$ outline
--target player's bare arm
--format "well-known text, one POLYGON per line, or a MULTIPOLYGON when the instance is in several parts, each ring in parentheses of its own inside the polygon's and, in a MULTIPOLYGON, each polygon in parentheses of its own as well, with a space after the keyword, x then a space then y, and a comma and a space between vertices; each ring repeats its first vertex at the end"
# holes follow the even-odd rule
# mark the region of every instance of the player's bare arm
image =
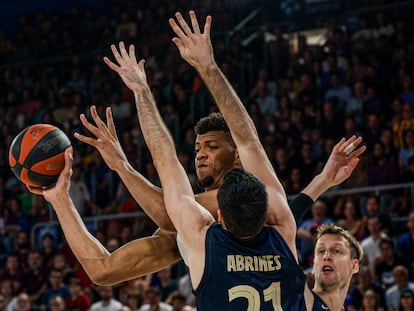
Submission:
POLYGON ((198 284, 204 269, 204 256, 205 252, 204 245, 199 241, 204 239, 207 228, 214 220, 211 214, 195 201, 192 189, 186 173, 179 161, 176 152, 174 142, 157 109, 156 104, 147 81, 144 66, 144 60, 137 62, 136 59, 134 46, 130 44, 128 52, 122 42, 119 45, 119 53, 115 45, 111 48, 118 65, 106 59, 108 66, 119 74, 124 82, 134 93, 139 122, 143 135, 151 154, 163 187, 165 207, 175 227, 182 238, 188 252, 190 270, 193 286, 198 284))
POLYGON ((83 114, 79 117, 83 125, 94 137, 89 137, 76 132, 74 135, 77 139, 94 147, 99 151, 109 168, 117 172, 122 181, 138 204, 144 209, 147 214, 160 228, 171 231, 175 230, 164 208, 163 198, 161 189, 151 183, 131 166, 123 150, 118 138, 112 116, 111 107, 106 108, 106 125, 100 117, 99 117, 95 106, 91 106, 90 112, 96 126, 90 123, 83 114))
POLYGON ((52 204, 67 240, 76 257, 83 267, 93 282, 100 285, 111 285, 157 271, 179 260, 180 256, 175 241, 175 234, 167 232, 157 232, 155 236, 133 241, 125 245, 121 248, 113 253, 109 253, 105 247, 88 231, 81 218, 69 195, 70 179, 72 172, 71 168, 72 164, 72 148, 68 148, 65 153, 65 167, 61 174, 55 186, 46 190, 39 188, 28 187, 31 192, 39 195, 43 195, 46 200, 52 204), (152 250, 162 248, 162 256, 152 250))
POLYGON ((365 152, 367 146, 361 145, 363 137, 357 137, 354 135, 347 139, 342 138, 334 147, 321 173, 314 177, 314 178, 311 182, 302 192, 308 195, 314 201, 330 188, 340 184, 350 177, 355 168, 359 162, 359 156, 365 152))
POLYGON ((287 242, 294 253, 295 248, 294 244, 296 229, 295 221, 287 203, 285 192, 282 185, 277 178, 272 166, 261 144, 254 124, 234 90, 214 60, 213 50, 210 38, 210 33, 212 18, 208 16, 205 23, 203 33, 201 31, 194 11, 190 11, 191 28, 185 21, 181 13, 176 13, 177 22, 173 19, 168 20, 177 37, 172 38, 179 50, 180 54, 186 61, 197 69, 213 96, 230 129, 233 138, 236 144, 243 167, 261 179, 264 183, 269 194, 269 211, 268 224, 275 225, 287 242))

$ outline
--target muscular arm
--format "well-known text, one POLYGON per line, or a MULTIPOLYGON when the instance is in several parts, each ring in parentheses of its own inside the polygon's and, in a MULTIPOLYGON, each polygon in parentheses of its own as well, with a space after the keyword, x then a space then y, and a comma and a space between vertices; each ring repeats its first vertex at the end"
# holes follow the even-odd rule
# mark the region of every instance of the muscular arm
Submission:
POLYGON ((175 14, 180 28, 173 18, 169 20, 170 25, 177 36, 172 40, 177 46, 182 57, 190 64, 195 67, 209 89, 230 129, 233 138, 236 144, 243 167, 258 177, 265 184, 269 197, 269 204, 268 223, 276 226, 287 242, 294 253, 296 228, 294 219, 287 203, 287 199, 282 185, 278 179, 266 154, 261 144, 254 124, 234 90, 214 60, 210 37, 211 17, 207 17, 203 33, 201 33, 194 11, 190 11, 192 31, 179 12, 175 14))
POLYGON ((69 195, 69 191, 72 160, 72 150, 70 147, 65 154, 65 167, 58 180, 54 188, 45 190, 34 188, 29 188, 30 191, 36 194, 44 196, 46 200, 52 204, 67 240, 76 257, 83 267, 93 282, 100 285, 109 285, 118 283, 157 271, 170 265, 180 259, 174 233, 162 232, 158 232, 153 236, 146 238, 133 241, 123 246, 111 254, 95 237, 89 233, 82 220, 69 195))
MULTIPOLYGON (((102 157, 109 167, 111 169, 117 172, 122 181, 138 204, 142 207, 149 217, 162 229, 168 231, 175 232, 175 228, 172 223, 165 209, 162 189, 154 185, 132 167, 127 159, 117 136, 110 107, 106 111, 106 125, 97 113, 95 108, 91 107, 90 112, 94 119, 96 126, 89 122, 82 114, 80 120, 85 127, 96 138, 86 136, 79 133, 75 133, 75 137, 79 140, 96 148, 100 153, 102 157)), ((196 200, 200 202, 216 219, 217 204, 215 201, 216 190, 212 193, 203 193, 196 196, 196 200)))
POLYGON ((106 125, 97 113, 95 107, 91 107, 90 112, 95 122, 96 126, 89 122, 83 114, 80 118, 83 125, 95 138, 86 136, 79 133, 74 133, 77 139, 94 147, 99 151, 102 157, 109 167, 111 169, 117 172, 122 181, 138 204, 142 207, 150 218, 161 228, 168 231, 176 231, 165 210, 163 199, 162 190, 151 183, 131 166, 122 148, 118 138, 113 120, 112 113, 110 108, 106 109, 106 125))
POLYGON ((188 252, 188 260, 193 287, 197 286, 204 270, 204 259, 205 249, 203 241, 208 227, 214 220, 210 213, 195 201, 194 195, 186 173, 177 156, 173 140, 157 109, 156 104, 147 81, 144 66, 144 59, 137 63, 135 53, 134 46, 130 45, 128 53, 122 41, 119 45, 120 53, 115 46, 110 47, 119 66, 113 63, 108 58, 104 59, 110 68, 117 72, 125 83, 134 93, 139 122, 145 140, 160 178, 163 189, 165 207, 170 218, 181 237, 188 252))

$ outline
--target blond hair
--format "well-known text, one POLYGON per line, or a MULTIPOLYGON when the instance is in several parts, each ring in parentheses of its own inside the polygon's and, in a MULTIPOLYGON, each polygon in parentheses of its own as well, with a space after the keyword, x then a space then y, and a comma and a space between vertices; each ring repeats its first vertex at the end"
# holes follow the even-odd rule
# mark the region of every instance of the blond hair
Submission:
POLYGON ((356 259, 361 260, 363 256, 363 250, 360 244, 355 238, 349 231, 342 228, 333 224, 332 224, 328 226, 326 225, 322 225, 317 228, 317 240, 319 240, 322 236, 327 234, 338 235, 344 237, 348 242, 350 246, 351 256, 352 259, 356 259))

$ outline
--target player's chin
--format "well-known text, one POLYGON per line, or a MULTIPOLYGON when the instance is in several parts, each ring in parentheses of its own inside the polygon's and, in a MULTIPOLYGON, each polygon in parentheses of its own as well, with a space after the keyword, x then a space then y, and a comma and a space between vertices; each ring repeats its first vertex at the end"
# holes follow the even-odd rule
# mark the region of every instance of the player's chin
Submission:
POLYGON ((201 187, 205 188, 209 187, 213 185, 215 180, 214 179, 211 175, 207 175, 198 179, 198 182, 201 187))

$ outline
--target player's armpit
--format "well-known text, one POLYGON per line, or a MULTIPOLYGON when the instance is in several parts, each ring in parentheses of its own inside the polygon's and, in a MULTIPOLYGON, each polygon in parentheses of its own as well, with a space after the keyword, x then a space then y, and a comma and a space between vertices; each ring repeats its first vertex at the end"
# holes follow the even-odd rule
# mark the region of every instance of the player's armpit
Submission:
POLYGON ((217 190, 208 190, 210 191, 203 192, 195 195, 195 197, 196 201, 211 213, 216 220, 217 220, 218 201, 217 200, 217 190))

